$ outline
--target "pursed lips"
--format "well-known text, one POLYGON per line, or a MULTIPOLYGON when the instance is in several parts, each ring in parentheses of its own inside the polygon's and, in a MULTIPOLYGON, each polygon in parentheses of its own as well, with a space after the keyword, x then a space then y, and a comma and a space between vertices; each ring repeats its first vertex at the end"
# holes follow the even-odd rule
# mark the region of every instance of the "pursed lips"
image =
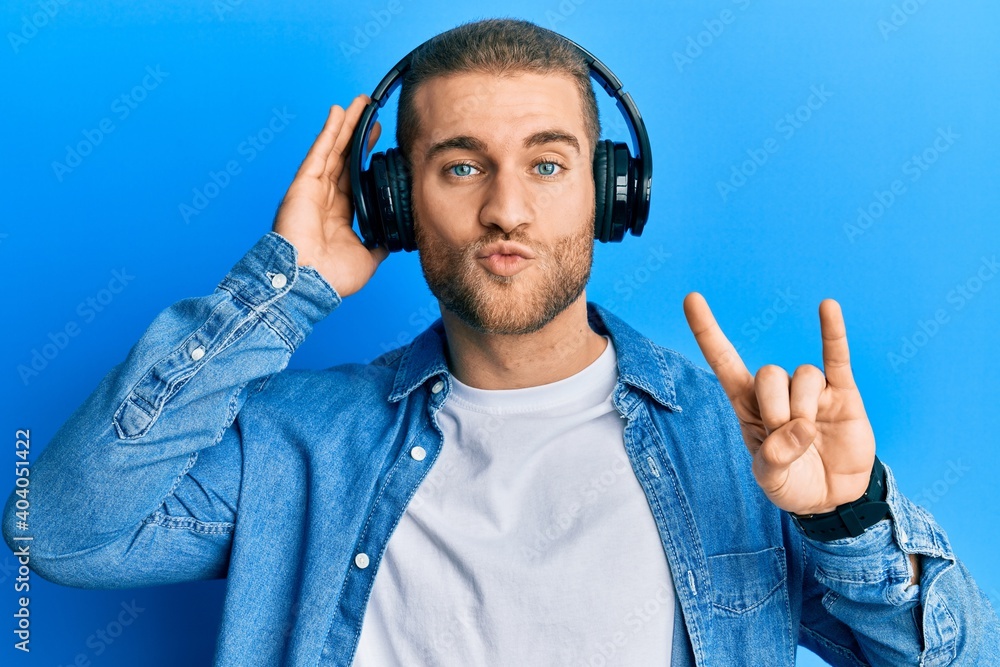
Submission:
POLYGON ((529 249, 519 244, 507 242, 499 242, 488 245, 479 255, 477 260, 494 274, 509 277, 519 272, 527 266, 534 257, 534 253, 529 249))

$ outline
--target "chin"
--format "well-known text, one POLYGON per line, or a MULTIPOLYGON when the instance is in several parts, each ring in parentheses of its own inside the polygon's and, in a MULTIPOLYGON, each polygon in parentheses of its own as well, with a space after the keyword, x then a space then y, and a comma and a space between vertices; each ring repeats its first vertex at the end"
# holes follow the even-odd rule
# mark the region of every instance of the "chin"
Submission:
POLYGON ((469 326, 480 333, 498 335, 521 335, 533 333, 542 329, 574 302, 576 298, 567 301, 562 299, 553 300, 549 294, 539 295, 537 291, 517 289, 506 289, 486 284, 480 292, 480 297, 451 304, 449 308, 453 313, 469 326))

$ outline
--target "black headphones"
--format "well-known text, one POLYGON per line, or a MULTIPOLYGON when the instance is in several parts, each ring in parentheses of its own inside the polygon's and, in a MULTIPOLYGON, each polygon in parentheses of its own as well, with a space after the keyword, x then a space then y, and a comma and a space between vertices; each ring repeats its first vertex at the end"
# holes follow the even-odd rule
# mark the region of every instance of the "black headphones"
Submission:
MULTIPOLYGON (((414 53, 421 48, 421 44, 399 61, 375 88, 353 134, 350 163, 351 183, 359 229, 366 247, 387 246, 390 252, 404 250, 408 252, 416 249, 410 203, 410 176, 400 150, 394 147, 372 155, 369 169, 364 169, 363 162, 371 129, 377 117, 377 110, 384 105, 395 88, 400 85, 414 53)), ((599 141, 595 149, 593 168, 595 183, 595 239, 605 242, 622 240, 627 229, 635 236, 640 236, 648 216, 652 171, 651 149, 643 121, 629 93, 623 92, 621 83, 610 70, 590 53, 568 38, 553 33, 577 49, 589 67, 591 75, 616 102, 627 122, 638 156, 632 158, 627 144, 604 139, 599 141)))

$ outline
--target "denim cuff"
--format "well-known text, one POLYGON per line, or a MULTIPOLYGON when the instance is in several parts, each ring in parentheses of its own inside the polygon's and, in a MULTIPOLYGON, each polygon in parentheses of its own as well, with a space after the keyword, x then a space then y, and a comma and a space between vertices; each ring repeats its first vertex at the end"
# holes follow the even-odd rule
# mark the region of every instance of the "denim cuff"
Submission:
POLYGON ((816 578, 822 583, 855 599, 899 604, 918 598, 920 586, 926 586, 942 572, 940 567, 928 568, 924 560, 919 586, 911 586, 913 571, 908 554, 917 554, 940 558, 954 563, 955 557, 945 533, 926 510, 908 499, 899 491, 890 467, 883 462, 886 473, 887 501, 891 515, 867 529, 862 535, 825 542, 809 538, 798 529, 810 551, 810 559, 817 564, 816 578))
POLYGON ((278 233, 271 231, 264 235, 233 267, 216 288, 228 292, 237 300, 255 311, 295 349, 312 330, 315 325, 341 304, 342 298, 313 266, 297 266, 298 249, 278 233))

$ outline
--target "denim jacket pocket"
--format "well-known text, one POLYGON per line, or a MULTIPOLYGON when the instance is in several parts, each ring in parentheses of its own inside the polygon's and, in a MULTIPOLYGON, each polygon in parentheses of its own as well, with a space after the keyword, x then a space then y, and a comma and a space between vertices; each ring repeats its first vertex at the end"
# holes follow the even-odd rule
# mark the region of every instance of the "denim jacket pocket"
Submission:
POLYGON ((753 552, 739 552, 709 556, 707 560, 712 590, 712 604, 719 615, 739 617, 758 608, 773 595, 785 587, 787 576, 784 547, 777 546, 753 552))

